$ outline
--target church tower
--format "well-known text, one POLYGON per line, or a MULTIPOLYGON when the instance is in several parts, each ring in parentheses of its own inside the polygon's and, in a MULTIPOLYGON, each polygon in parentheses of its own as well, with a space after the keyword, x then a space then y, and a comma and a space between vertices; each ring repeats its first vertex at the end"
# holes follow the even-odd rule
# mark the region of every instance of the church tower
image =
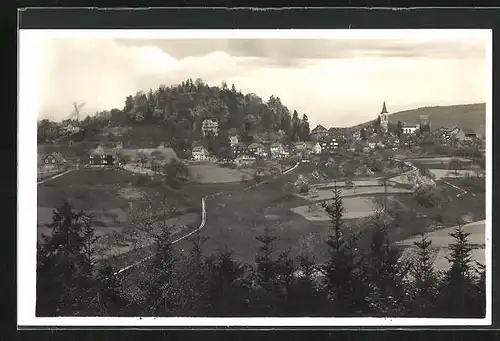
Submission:
POLYGON ((388 112, 387 110, 385 101, 384 100, 383 105, 380 115, 380 123, 381 127, 384 132, 387 132, 388 128, 388 112))

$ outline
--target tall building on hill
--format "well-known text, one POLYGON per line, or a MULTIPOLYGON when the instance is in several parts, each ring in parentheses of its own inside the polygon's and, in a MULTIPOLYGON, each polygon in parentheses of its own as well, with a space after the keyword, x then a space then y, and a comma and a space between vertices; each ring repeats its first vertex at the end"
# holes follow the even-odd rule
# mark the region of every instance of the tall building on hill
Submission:
POLYGON ((214 135, 212 136, 217 136, 219 131, 219 125, 217 121, 216 120, 208 119, 208 118, 202 121, 202 134, 204 137, 210 134, 214 135))
POLYGON ((383 131, 386 132, 387 132, 388 128, 388 113, 385 101, 384 100, 383 105, 380 115, 380 125, 383 131))
POLYGON ((430 123, 429 115, 420 115, 419 120, 419 125, 420 127, 424 127, 428 125, 430 126, 431 121, 430 123))

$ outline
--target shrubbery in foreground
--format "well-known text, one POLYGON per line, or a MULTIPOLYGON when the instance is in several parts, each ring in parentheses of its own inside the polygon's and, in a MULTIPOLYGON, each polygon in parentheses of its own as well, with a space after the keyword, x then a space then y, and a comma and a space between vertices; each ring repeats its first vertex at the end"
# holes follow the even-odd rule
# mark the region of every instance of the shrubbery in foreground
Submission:
POLYGON ((270 235, 269 230, 257 238, 261 244, 253 264, 244 264, 234 259, 231 251, 225 248, 213 255, 204 255, 201 248, 205 238, 198 235, 192 240, 193 245, 188 255, 179 254, 171 243, 168 229, 156 236, 153 258, 136 269, 114 276, 115 269, 108 262, 98 261, 95 245, 97 236, 82 212, 76 212, 67 203, 54 212, 52 232, 38 248, 37 279, 37 316, 91 316, 96 315, 117 316, 385 316, 428 317, 485 317, 485 266, 472 263, 471 254, 472 248, 467 239, 468 234, 459 227, 452 235, 456 241, 451 247, 451 267, 446 273, 436 273, 432 266, 431 241, 425 237, 415 244, 418 251, 415 260, 401 262, 400 253, 387 237, 387 217, 380 213, 370 220, 371 247, 367 250, 359 250, 357 243, 360 234, 344 229, 342 216, 343 208, 340 193, 336 190, 332 203, 324 203, 323 207, 331 218, 331 230, 326 242, 329 252, 328 261, 318 265, 313 256, 305 252, 293 259, 288 252, 277 253, 273 247, 277 237, 270 235))

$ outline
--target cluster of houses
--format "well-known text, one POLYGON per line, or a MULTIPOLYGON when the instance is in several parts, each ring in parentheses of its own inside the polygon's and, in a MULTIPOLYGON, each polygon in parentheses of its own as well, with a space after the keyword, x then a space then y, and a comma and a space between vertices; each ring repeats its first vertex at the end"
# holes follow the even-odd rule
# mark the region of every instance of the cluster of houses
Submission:
MULTIPOLYGON (((323 152, 332 152, 339 147, 338 139, 331 137, 326 137, 322 139, 314 141, 300 141, 287 145, 281 142, 262 142, 244 143, 239 141, 238 135, 232 134, 230 138, 231 155, 237 165, 242 165, 255 162, 258 158, 279 160, 291 157, 306 158, 311 155, 317 155, 323 152)), ((191 151, 193 160, 198 161, 211 161, 215 160, 208 150, 202 146, 196 146, 191 151)))
POLYGON ((447 142, 453 139, 460 141, 472 140, 479 138, 477 134, 472 130, 466 128, 462 129, 458 127, 449 128, 441 127, 435 131, 436 136, 447 142))
POLYGON ((141 148, 137 149, 131 148, 124 148, 120 142, 111 147, 105 147, 100 145, 89 153, 88 158, 88 165, 91 167, 101 167, 122 166, 126 164, 148 168, 151 168, 153 164, 163 166, 173 159, 178 159, 177 155, 173 149, 162 144, 161 144, 155 148, 141 148))
MULTIPOLYGON (((243 165, 255 162, 258 158, 279 160, 291 157, 298 158, 307 158, 312 155, 324 153, 334 154, 336 149, 340 147, 353 151, 361 150, 367 152, 376 148, 382 148, 396 150, 400 145, 399 137, 392 133, 388 133, 388 111, 384 101, 380 115, 380 126, 385 134, 378 134, 371 128, 367 127, 353 131, 349 128, 332 128, 328 129, 321 125, 317 125, 310 133, 311 141, 301 141, 286 145, 275 138, 265 139, 257 139, 252 143, 243 143, 235 130, 230 131, 230 143, 232 159, 236 165, 243 165)), ((153 165, 163 165, 173 159, 179 158, 173 149, 161 144, 155 148, 146 148, 138 149, 124 148, 120 142, 110 147, 99 146, 88 154, 88 167, 109 167, 130 164, 151 169, 153 165)), ((449 128, 441 127, 430 132, 445 143, 452 141, 465 141, 479 138, 472 130, 457 127, 449 128)), ((39 169, 56 169, 67 165, 67 162, 60 153, 49 153, 39 157, 39 169)), ((426 126, 430 127, 430 120, 428 115, 421 115, 418 124, 402 123, 402 135, 414 135, 422 127, 426 126)), ((218 161, 204 146, 194 146, 191 151, 193 161, 218 161)), ((210 135, 215 136, 219 135, 219 126, 217 121, 208 118, 202 121, 201 132, 204 137, 210 135)), ((67 131, 76 132, 76 127, 68 123, 66 127, 67 131)))

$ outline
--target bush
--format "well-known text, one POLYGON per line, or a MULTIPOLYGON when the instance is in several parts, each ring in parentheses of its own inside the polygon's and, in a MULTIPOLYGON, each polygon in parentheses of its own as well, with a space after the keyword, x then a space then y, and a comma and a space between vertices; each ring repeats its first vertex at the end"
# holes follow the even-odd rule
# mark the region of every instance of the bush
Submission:
POLYGON ((306 193, 309 192, 309 185, 307 184, 302 184, 300 187, 299 191, 302 195, 302 193, 306 193))
POLYGON ((441 201, 441 199, 438 193, 434 189, 430 189, 423 191, 425 190, 415 192, 414 195, 415 198, 419 204, 427 208, 432 208, 439 204, 441 201))
POLYGON ((137 177, 136 184, 139 186, 146 186, 149 182, 150 180, 148 176, 144 174, 142 174, 137 177))

